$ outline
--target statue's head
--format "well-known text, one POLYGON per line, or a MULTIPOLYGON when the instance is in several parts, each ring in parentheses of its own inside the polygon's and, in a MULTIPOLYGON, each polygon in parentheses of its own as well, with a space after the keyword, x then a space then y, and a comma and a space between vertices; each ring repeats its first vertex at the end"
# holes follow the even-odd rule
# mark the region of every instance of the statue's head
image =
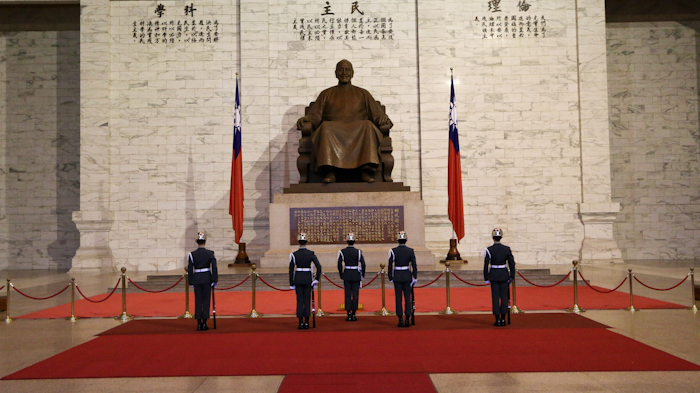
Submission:
POLYGON ((354 75, 353 67, 351 63, 347 60, 342 60, 337 63, 335 73, 338 80, 340 84, 350 84, 351 80, 354 75))

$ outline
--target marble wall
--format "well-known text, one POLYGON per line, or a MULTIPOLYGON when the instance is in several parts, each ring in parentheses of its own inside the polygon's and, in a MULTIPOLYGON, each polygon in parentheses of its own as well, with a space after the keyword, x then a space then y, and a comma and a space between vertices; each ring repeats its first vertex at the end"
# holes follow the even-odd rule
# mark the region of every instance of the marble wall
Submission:
POLYGON ((615 235, 626 259, 694 259, 700 254, 700 127, 698 121, 698 55, 700 22, 665 22, 643 23, 610 23, 607 29, 610 120, 612 159, 613 199, 619 202, 622 208, 615 226, 615 235))
POLYGON ((78 155, 80 140, 79 113, 79 33, 75 31, 20 31, 0 33, 0 142, 1 146, 0 165, 0 269, 68 269, 79 245, 79 234, 71 218, 72 212, 79 209, 80 172, 78 155))

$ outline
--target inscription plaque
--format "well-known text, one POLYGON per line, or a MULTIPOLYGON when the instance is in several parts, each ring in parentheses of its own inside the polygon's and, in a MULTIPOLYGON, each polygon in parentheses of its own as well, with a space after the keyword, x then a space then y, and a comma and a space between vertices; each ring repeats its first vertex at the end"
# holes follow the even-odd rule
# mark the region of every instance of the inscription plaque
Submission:
POLYGON ((396 243, 398 231, 403 230, 404 224, 404 217, 403 206, 363 206, 360 207, 296 208, 290 208, 290 245, 296 245, 298 233, 306 231, 310 244, 345 244, 345 234, 352 231, 356 234, 359 243, 396 243))

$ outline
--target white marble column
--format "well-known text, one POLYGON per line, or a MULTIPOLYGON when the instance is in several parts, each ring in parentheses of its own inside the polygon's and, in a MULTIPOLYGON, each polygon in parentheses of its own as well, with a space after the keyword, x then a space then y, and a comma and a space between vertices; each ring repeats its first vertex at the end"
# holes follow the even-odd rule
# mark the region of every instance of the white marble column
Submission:
POLYGON ((89 269, 113 270, 112 253, 109 244, 109 233, 113 220, 113 215, 110 209, 110 106, 110 76, 111 67, 110 2, 106 0, 82 0, 81 4, 80 61, 81 66, 80 75, 81 79, 80 100, 81 113, 80 124, 80 211, 73 213, 73 219, 80 233, 80 247, 72 261, 72 269, 84 270, 89 269))
POLYGON ((606 47, 605 4, 604 0, 576 0, 578 70, 579 80, 579 113, 581 148, 581 179, 582 201, 579 206, 579 214, 584 227, 584 238, 580 251, 580 260, 585 263, 622 262, 622 254, 613 236, 613 223, 620 208, 619 204, 611 201, 610 143, 609 134, 606 47))

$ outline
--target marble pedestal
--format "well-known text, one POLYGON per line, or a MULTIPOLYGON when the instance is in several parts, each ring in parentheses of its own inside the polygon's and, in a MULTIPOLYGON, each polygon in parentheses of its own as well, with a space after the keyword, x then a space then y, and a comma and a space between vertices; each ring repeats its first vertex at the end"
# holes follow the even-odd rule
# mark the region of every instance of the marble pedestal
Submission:
MULTIPOLYGON (((403 191, 401 192, 316 193, 279 194, 274 196, 274 201, 270 206, 270 248, 261 259, 260 264, 263 268, 280 267, 289 267, 289 254, 299 247, 295 245, 290 245, 290 208, 346 207, 381 206, 404 206, 404 228, 408 237, 407 245, 415 250, 418 265, 436 265, 437 259, 425 246, 424 204, 418 192, 403 191)), ((388 263, 388 252, 391 248, 396 247, 398 243, 363 243, 360 239, 355 245, 362 250, 369 271, 378 271, 380 263, 388 263)), ((337 252, 346 246, 342 244, 317 244, 309 243, 308 248, 314 251, 318 257, 324 271, 337 271, 337 252)))

